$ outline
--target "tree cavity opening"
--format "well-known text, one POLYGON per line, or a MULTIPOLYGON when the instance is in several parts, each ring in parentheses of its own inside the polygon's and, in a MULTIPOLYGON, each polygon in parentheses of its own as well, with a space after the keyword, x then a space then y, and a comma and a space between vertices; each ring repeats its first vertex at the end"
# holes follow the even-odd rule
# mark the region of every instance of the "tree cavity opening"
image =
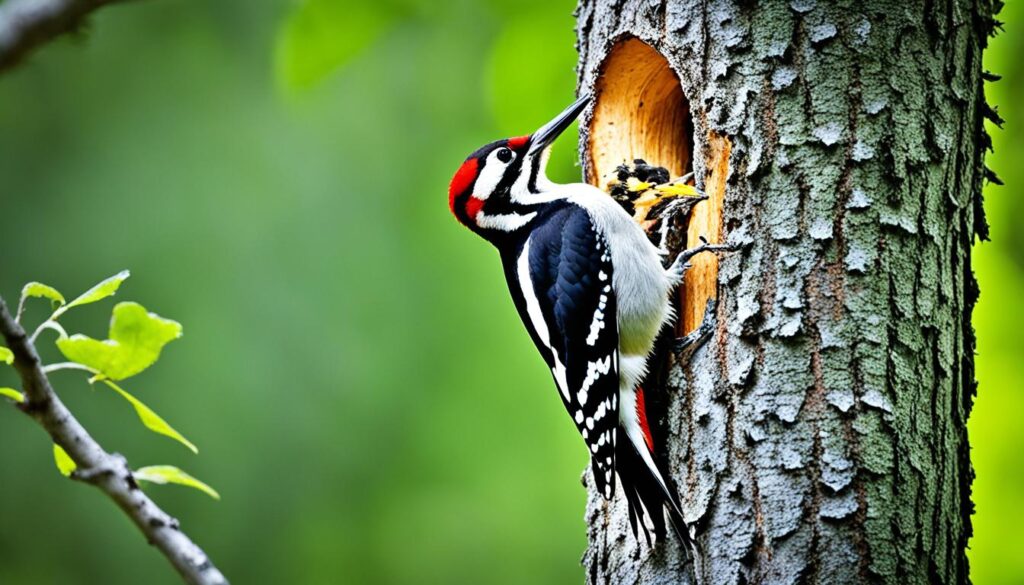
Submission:
MULTIPOLYGON (((595 84, 595 104, 589 127, 585 166, 587 182, 602 188, 613 178, 617 166, 640 158, 652 164, 667 168, 674 179, 693 170, 694 128, 690 108, 679 81, 668 60, 654 48, 633 37, 616 42, 605 58, 595 84)), ((713 243, 721 242, 722 210, 731 144, 726 137, 709 132, 702 144, 707 174, 701 182, 708 199, 693 207, 684 242, 687 248, 699 245, 701 236, 713 243)), ((701 254, 694 258, 679 293, 680 333, 689 333, 700 325, 707 300, 716 296, 718 267, 718 258, 711 254, 701 254)))
POLYGON ((651 46, 635 38, 629 38, 616 44, 608 54, 596 83, 596 97, 589 135, 587 181, 602 188, 612 177, 617 166, 641 158, 652 164, 667 168, 674 178, 691 171, 692 127, 689 106, 678 80, 666 59, 651 46))

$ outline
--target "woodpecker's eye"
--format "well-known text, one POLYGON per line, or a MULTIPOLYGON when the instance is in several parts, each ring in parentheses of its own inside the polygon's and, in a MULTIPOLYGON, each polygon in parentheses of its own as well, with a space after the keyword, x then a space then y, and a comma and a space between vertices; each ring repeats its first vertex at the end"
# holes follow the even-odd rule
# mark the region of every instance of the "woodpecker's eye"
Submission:
POLYGON ((509 149, 504 147, 496 150, 496 157, 502 162, 507 164, 513 159, 514 153, 509 149))

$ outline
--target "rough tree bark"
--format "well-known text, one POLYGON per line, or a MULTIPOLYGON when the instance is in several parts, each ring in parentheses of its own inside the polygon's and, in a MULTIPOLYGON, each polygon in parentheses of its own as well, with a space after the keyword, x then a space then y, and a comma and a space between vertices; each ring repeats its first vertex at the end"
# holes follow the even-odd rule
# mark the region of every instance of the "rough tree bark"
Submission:
MULTIPOLYGON (((744 245, 743 251, 717 261, 706 258, 688 278, 682 293, 683 327, 693 329, 707 295, 718 294, 717 331, 685 369, 672 363, 658 428, 667 448, 659 455, 669 468, 703 551, 696 564, 703 583, 967 583, 972 477, 966 423, 975 390, 971 312, 978 293, 971 269, 971 245, 987 233, 980 202, 987 142, 982 119, 997 117, 984 102, 981 55, 994 26, 994 6, 987 0, 920 0, 905 2, 582 0, 577 10, 580 87, 595 92, 595 105, 582 121, 581 151, 588 181, 602 185, 615 164, 638 156, 681 173, 692 167, 711 198, 695 211, 686 240, 702 235, 744 245)), ((588 506, 589 546, 583 559, 590 581, 616 584, 691 583, 690 567, 674 542, 652 549, 631 536, 622 497, 607 505, 592 489, 588 506)))

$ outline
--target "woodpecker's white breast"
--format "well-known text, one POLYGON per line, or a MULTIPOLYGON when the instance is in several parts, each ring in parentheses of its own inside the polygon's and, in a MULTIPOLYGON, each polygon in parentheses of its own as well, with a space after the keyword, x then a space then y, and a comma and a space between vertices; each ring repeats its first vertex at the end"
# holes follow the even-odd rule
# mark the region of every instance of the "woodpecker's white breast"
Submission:
POLYGON ((662 265, 659 251, 649 240, 638 224, 606 193, 590 185, 578 183, 566 185, 552 185, 551 189, 587 211, 597 229, 604 235, 612 255, 613 273, 612 283, 617 302, 617 320, 619 333, 620 372, 623 386, 632 390, 646 372, 646 361, 654 341, 664 322, 673 317, 668 295, 673 284, 662 265))

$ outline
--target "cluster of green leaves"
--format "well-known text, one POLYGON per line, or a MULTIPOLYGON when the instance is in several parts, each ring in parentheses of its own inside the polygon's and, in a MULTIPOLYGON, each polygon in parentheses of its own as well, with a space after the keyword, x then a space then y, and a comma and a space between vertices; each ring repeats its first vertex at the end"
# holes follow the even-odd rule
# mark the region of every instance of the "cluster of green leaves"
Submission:
MULTIPOLYGON (((31 337, 33 341, 47 328, 57 331, 56 347, 70 361, 46 366, 44 372, 67 368, 82 370, 90 374, 89 383, 101 382, 127 401, 133 408, 142 424, 151 431, 172 438, 197 454, 198 448, 160 416, 117 383, 142 372, 157 361, 164 346, 182 335, 182 326, 177 322, 149 312, 139 303, 123 302, 114 306, 107 340, 98 340, 82 334, 68 335, 57 320, 69 310, 113 296, 130 274, 126 270, 102 281, 68 303, 57 289, 39 282, 30 282, 23 287, 17 314, 19 321, 26 301, 32 298, 50 299, 53 309, 51 315, 41 323, 31 337)), ((219 500, 219 494, 209 486, 174 466, 160 465, 140 468, 132 472, 137 480, 160 484, 174 483, 198 489, 219 500)), ((60 445, 54 444, 54 458, 59 471, 69 477, 78 466, 60 445)), ((25 401, 24 393, 12 388, 0 388, 0 394, 19 404, 25 401)), ((14 356, 8 348, 0 346, 0 361, 12 365, 14 356)))

